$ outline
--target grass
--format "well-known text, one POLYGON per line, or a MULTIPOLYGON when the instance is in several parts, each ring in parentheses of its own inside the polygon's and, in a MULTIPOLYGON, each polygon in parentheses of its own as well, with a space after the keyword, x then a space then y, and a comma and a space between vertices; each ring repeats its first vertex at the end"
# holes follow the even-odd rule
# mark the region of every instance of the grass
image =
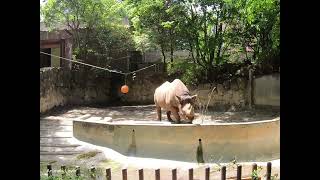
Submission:
POLYGON ((91 152, 84 153, 77 156, 77 159, 88 159, 94 157, 99 153, 102 153, 98 151, 89 151, 91 152))
POLYGON ((103 175, 103 169, 97 167, 95 173, 90 172, 90 169, 83 167, 80 168, 80 176, 76 176, 76 170, 75 166, 66 166, 66 170, 65 172, 60 169, 54 168, 53 167, 52 176, 48 177, 48 173, 47 170, 43 171, 42 169, 40 176, 40 180, 66 180, 64 179, 73 180, 86 180, 91 179, 92 175, 93 176, 97 178, 101 178, 103 175))
MULTIPOLYGON (((80 165, 80 170, 81 174, 80 176, 76 176, 76 168, 75 164, 78 164, 76 163, 72 163, 68 165, 66 163, 66 170, 67 171, 63 172, 60 167, 60 164, 54 164, 57 161, 52 161, 40 162, 40 180, 61 180, 65 179, 72 180, 85 180, 92 179, 91 176, 93 175, 98 179, 104 177, 104 173, 106 168, 110 168, 114 171, 120 170, 121 168, 121 164, 117 162, 111 160, 105 159, 96 164, 95 167, 96 170, 94 174, 91 173, 89 168, 86 167, 82 165, 80 165), (52 170, 52 176, 48 177, 47 164, 53 164, 53 165, 52 170)), ((99 153, 101 152, 93 151, 92 152, 84 153, 85 154, 80 154, 80 159, 93 157, 99 153)))
POLYGON ((106 168, 106 167, 110 168, 114 171, 120 170, 121 168, 121 164, 117 162, 106 159, 101 161, 100 161, 98 165, 96 165, 102 168, 106 168))

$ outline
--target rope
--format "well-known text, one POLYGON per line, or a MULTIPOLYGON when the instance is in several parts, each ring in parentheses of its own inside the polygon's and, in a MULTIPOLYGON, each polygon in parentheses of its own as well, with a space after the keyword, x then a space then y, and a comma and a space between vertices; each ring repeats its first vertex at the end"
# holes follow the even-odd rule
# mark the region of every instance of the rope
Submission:
MULTIPOLYGON (((74 60, 58 56, 47 53, 40 51, 40 54, 43 54, 59 58, 69 61, 77 63, 88 66, 99 69, 107 71, 114 73, 122 74, 123 75, 127 76, 127 75, 135 73, 151 67, 157 65, 155 64, 151 65, 140 69, 138 70, 126 73, 119 71, 110 69, 97 66, 81 62, 79 62, 82 61, 83 60, 78 59, 74 60), (81 60, 80 61, 77 61, 75 60, 81 60)), ((113 60, 117 60, 127 58, 131 56, 125 56, 127 57, 123 57, 116 59, 111 59, 113 60)), ((109 64, 108 66, 110 67, 109 64)))

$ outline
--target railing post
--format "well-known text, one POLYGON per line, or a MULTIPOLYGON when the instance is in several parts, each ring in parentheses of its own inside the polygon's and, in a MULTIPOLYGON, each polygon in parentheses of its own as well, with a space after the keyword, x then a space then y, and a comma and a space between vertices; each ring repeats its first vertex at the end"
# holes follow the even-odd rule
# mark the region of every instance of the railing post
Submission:
POLYGON ((239 165, 237 167, 237 180, 241 180, 242 176, 241 178, 242 174, 242 167, 243 166, 239 165))
POLYGON ((221 180, 226 180, 226 166, 222 166, 221 171, 221 180))
POLYGON ((193 180, 193 168, 190 168, 189 171, 189 180, 193 180))
POLYGON ((155 180, 160 180, 160 169, 156 169, 155 172, 155 180))
POLYGON ((106 170, 106 180, 111 180, 111 170, 112 169, 108 168, 106 170))
POLYGON ((80 167, 78 166, 76 166, 76 176, 79 177, 80 175, 80 167))
POLYGON ((273 163, 269 162, 267 164, 267 171, 266 180, 271 180, 271 174, 272 164, 273 163))
POLYGON ((172 172, 172 180, 177 180, 177 169, 173 169, 172 172))
POLYGON ((144 179, 143 170, 144 169, 139 169, 139 180, 143 180, 144 179))
POLYGON ((127 169, 122 169, 122 180, 127 180, 127 169))
MULTIPOLYGON (((255 171, 257 171, 257 164, 255 162, 252 166, 252 173, 255 171)), ((254 177, 252 177, 252 180, 256 180, 256 178, 254 177)))
POLYGON ((90 172, 90 174, 91 178, 95 178, 96 177, 95 172, 96 174, 96 170, 94 166, 93 165, 90 169, 91 174, 90 172))
POLYGON ((207 167, 205 170, 205 180, 209 180, 210 176, 210 167, 207 167))
POLYGON ((65 177, 66 175, 66 166, 64 165, 61 166, 62 173, 62 177, 65 177))
POLYGON ((52 176, 52 165, 50 164, 47 165, 48 177, 52 176))

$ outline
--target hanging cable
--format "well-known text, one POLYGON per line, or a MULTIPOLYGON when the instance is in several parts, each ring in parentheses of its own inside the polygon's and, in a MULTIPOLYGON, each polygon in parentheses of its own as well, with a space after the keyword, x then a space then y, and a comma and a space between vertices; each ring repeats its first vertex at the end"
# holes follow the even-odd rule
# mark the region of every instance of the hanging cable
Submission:
MULTIPOLYGON (((76 63, 83 64, 81 65, 89 66, 95 68, 100 69, 114 73, 122 74, 123 75, 127 76, 127 75, 135 73, 146 69, 156 65, 156 64, 151 65, 137 70, 135 71, 130 72, 126 73, 119 71, 106 68, 93 65, 81 62, 82 61, 84 60, 78 59, 74 60, 62 57, 47 53, 40 51, 40 55, 41 54, 49 55, 50 56, 59 58, 69 61, 76 63), (76 61, 79 60, 81 61, 76 61)), ((111 59, 113 60, 117 60, 127 58, 131 56, 126 56, 124 57, 119 58, 115 59, 111 59)), ((110 67, 109 64, 108 66, 110 67)))

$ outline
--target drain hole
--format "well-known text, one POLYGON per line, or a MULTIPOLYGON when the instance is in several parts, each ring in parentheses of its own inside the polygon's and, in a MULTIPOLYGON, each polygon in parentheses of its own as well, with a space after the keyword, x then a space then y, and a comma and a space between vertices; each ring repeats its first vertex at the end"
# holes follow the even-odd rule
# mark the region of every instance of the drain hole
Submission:
POLYGON ((201 138, 200 137, 199 142, 201 142, 201 138))

